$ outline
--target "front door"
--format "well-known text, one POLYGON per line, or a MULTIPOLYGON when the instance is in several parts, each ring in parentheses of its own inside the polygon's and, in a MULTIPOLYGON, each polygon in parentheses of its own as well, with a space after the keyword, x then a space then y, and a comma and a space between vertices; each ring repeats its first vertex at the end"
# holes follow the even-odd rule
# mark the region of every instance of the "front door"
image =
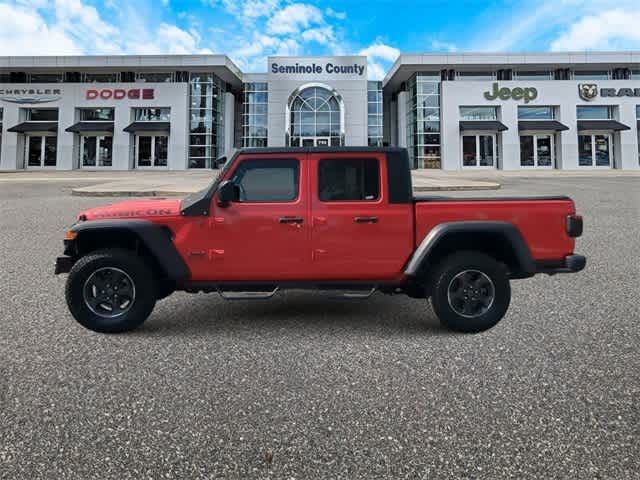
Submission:
POLYGON ((389 203, 387 184, 387 164, 383 153, 355 153, 346 158, 344 154, 316 153, 309 155, 312 221, 312 270, 317 279, 328 280, 383 280, 392 279, 398 275, 413 249, 413 207, 411 203, 389 203))
POLYGON ((167 167, 168 153, 168 136, 163 134, 141 134, 136 136, 136 168, 143 168, 167 167))
POLYGON ((591 167, 610 168, 612 163, 613 156, 612 139, 612 135, 604 133, 600 134, 595 133, 593 134, 578 134, 579 167, 591 167))
POLYGON ((462 149, 463 167, 485 167, 496 168, 497 150, 496 134, 472 134, 470 135, 463 135, 462 140, 462 149))
POLYGON ((85 168, 100 167, 112 167, 112 155, 113 137, 110 135, 83 135, 81 137, 80 148, 81 167, 85 168))
POLYGON ((53 135, 28 135, 26 139, 26 150, 27 168, 56 167, 57 149, 57 137, 53 135))
POLYGON ((240 157, 232 172, 225 177, 237 185, 238 199, 225 207, 219 206, 214 196, 213 217, 211 230, 206 239, 207 246, 202 259, 194 258, 190 264, 195 279, 212 279, 225 281, 242 280, 257 281, 282 280, 299 280, 308 278, 310 258, 310 228, 308 202, 307 164, 304 160, 306 154, 275 154, 262 155, 258 158, 240 157))
POLYGON ((555 159, 554 138, 554 134, 545 133, 535 134, 520 134, 520 167, 553 168, 555 159))

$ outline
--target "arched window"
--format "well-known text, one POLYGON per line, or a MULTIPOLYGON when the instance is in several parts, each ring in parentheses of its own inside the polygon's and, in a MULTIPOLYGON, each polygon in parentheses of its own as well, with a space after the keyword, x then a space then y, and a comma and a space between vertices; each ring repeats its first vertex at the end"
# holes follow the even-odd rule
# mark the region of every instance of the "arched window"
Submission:
POLYGON ((294 92, 291 96, 288 103, 289 137, 289 145, 294 146, 339 146, 343 144, 343 123, 342 100, 337 93, 324 86, 316 85, 309 85, 294 92))

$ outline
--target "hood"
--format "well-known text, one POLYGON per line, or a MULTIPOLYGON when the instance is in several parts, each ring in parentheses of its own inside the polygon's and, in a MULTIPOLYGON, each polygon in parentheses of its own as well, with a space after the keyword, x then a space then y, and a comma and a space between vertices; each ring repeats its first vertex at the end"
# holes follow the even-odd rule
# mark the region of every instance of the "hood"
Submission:
POLYGON ((80 214, 79 219, 84 220, 93 220, 123 218, 144 218, 157 217, 180 216, 181 199, 174 199, 152 198, 150 199, 140 199, 124 201, 103 206, 92 208, 84 211, 80 214))

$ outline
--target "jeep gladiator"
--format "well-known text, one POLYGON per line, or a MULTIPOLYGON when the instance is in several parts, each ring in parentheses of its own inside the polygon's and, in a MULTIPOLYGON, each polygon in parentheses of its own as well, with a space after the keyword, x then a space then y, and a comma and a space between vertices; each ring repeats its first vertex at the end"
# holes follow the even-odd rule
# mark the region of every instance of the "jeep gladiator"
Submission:
POLYGON ((577 272, 585 268, 586 258, 574 253, 575 239, 582 234, 583 222, 570 198, 562 196, 530 198, 457 198, 413 195, 407 150, 399 148, 250 148, 235 152, 209 187, 184 199, 135 199, 84 210, 64 238, 64 256, 57 257, 55 273, 67 273, 66 300, 74 319, 91 330, 113 333, 131 330, 143 323, 159 300, 178 290, 189 292, 217 292, 227 299, 269 298, 280 288, 333 290, 348 298, 366 298, 375 291, 430 300, 439 321, 455 331, 478 332, 494 326, 505 314, 510 302, 510 280, 546 274, 577 272))

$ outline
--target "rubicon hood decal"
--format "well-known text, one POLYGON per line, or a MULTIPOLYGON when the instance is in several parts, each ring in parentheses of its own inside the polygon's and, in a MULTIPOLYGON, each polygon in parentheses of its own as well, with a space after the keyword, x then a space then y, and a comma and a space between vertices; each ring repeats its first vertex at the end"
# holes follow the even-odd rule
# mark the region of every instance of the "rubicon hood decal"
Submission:
POLYGON ((150 199, 146 200, 126 201, 87 210, 83 214, 88 220, 95 219, 128 218, 142 218, 164 216, 176 216, 180 214, 180 199, 150 199))

